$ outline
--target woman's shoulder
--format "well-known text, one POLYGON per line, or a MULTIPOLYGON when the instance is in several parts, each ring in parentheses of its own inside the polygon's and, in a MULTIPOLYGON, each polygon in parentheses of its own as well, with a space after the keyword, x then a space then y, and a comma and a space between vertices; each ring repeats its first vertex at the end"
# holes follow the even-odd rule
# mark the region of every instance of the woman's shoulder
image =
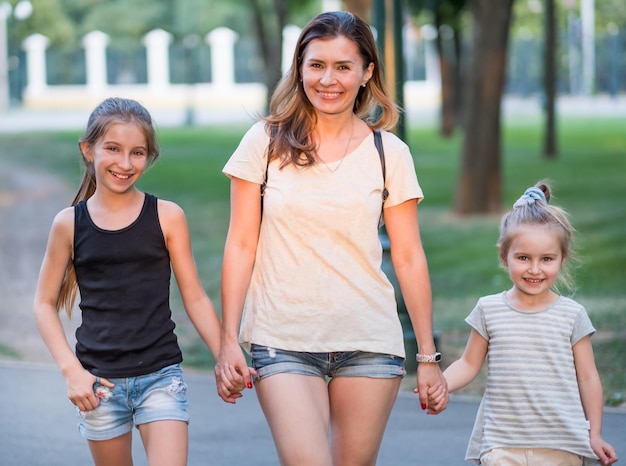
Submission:
POLYGON ((259 120, 254 122, 250 128, 246 132, 243 139, 250 139, 255 140, 270 139, 267 131, 266 124, 263 120, 259 120))
POLYGON ((399 137, 394 133, 390 131, 384 130, 379 130, 381 134, 383 145, 386 151, 388 149, 391 151, 402 151, 409 150, 408 145, 399 137))

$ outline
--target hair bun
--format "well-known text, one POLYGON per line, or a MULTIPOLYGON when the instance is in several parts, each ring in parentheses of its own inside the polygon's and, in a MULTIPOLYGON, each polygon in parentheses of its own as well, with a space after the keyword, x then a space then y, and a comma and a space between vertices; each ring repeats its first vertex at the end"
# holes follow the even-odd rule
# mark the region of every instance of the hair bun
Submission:
POLYGON ((538 187, 534 186, 527 189, 521 197, 515 202, 513 207, 516 208, 534 204, 538 201, 547 204, 547 199, 545 194, 543 190, 538 187))

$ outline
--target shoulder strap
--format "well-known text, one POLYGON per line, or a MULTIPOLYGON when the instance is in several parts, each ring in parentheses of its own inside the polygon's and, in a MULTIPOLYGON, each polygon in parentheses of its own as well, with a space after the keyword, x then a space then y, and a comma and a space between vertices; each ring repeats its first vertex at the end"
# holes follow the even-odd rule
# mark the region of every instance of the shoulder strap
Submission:
POLYGON ((269 157, 267 157, 266 170, 265 168, 264 180, 262 184, 261 183, 260 188, 261 198, 262 196, 263 198, 266 187, 268 178, 269 160, 269 157))
MULTIPOLYGON (((374 140, 375 145, 379 155, 381 166, 383 179, 383 183, 385 184, 386 180, 386 168, 385 157, 381 134, 379 130, 373 130, 374 140)), ((382 193, 383 204, 389 195, 388 191, 385 185, 382 193)))
MULTIPOLYGON (((384 206, 384 203, 388 197, 389 193, 385 185, 386 183, 386 168, 385 157, 381 134, 379 130, 373 130, 374 140, 375 145, 379 155, 381 165, 383 180, 382 203, 384 206)), ((379 222, 379 227, 383 225, 384 222, 383 217, 383 208, 381 205, 381 214, 379 222)))
MULTIPOLYGON (((260 185, 261 205, 261 217, 263 213, 263 202, 264 194, 266 189, 268 177, 268 173, 270 161, 268 150, 268 148, 266 148, 266 166, 264 176, 264 180, 262 184, 260 185)), ((269 148, 269 143, 268 146, 269 148)))

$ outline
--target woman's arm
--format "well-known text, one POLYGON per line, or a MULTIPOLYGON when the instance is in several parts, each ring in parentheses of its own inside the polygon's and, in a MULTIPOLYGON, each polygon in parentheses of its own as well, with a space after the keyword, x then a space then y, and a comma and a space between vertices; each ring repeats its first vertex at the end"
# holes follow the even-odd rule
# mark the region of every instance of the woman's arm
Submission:
MULTIPOLYGON (((436 351, 433 334, 432 299, 431 288, 428 267, 420 236, 417 209, 417 200, 413 199, 385 209, 384 214, 386 229, 389 237, 392 262, 415 334, 420 354, 431 354, 436 351)), ((445 402, 440 410, 444 409, 447 398, 446 382, 437 363, 421 363, 418 368, 417 377, 417 389, 423 410, 428 406, 428 388, 439 385, 443 387, 445 402)))
MULTIPOLYGON (((68 398, 82 411, 89 411, 98 406, 99 402, 93 392, 94 376, 84 369, 74 353, 68 342, 56 307, 67 264, 71 261, 73 248, 74 215, 73 208, 67 208, 60 212, 54 219, 48 239, 48 243, 40 271, 34 301, 34 311, 36 324, 44 342, 66 380, 68 398)), ((102 382, 108 386, 114 386, 106 381, 102 382)))
POLYGON ((602 439, 601 433, 602 427, 603 401, 602 387, 600 379, 595 363, 592 344, 590 335, 578 341, 573 347, 574 361, 576 370, 578 386, 584 411, 590 426, 590 436, 591 446, 603 465, 608 465, 612 464, 618 460, 616 453, 613 447, 602 439))
MULTIPOLYGON (((222 329, 221 344, 216 371, 216 378, 225 378, 234 371, 242 375, 247 388, 252 388, 251 373, 238 341, 239 330, 245 298, 249 286, 257 249, 261 217, 261 198, 259 185, 245 180, 233 177, 231 181, 231 211, 229 227, 224 250, 222 273, 221 293, 222 305, 222 329)), ((218 379, 218 392, 224 390, 218 379)))

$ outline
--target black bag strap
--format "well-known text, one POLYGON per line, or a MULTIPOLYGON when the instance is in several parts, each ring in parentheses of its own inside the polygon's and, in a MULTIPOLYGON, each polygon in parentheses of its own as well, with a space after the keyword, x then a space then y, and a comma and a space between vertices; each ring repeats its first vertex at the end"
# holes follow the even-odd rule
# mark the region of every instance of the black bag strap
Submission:
POLYGON ((261 206, 260 204, 261 210, 261 219, 263 215, 263 205, 264 195, 267 184, 268 177, 269 163, 269 157, 267 157, 267 161, 263 184, 260 185, 260 191, 261 199, 260 197, 261 206))
MULTIPOLYGON (((384 185, 386 181, 386 168, 385 157, 381 134, 379 130, 373 130, 374 140, 375 145, 378 152, 381 164, 383 180, 384 185)), ((382 193, 383 204, 387 198, 389 194, 385 185, 382 193)))
POLYGON ((386 183, 386 167, 384 150, 382 141, 382 137, 380 131, 375 129, 373 132, 375 145, 379 155, 381 165, 383 180, 382 201, 380 218, 379 219, 379 228, 383 226, 384 222, 383 211, 384 213, 384 203, 388 197, 389 193, 385 185, 386 183))
POLYGON ((265 169, 264 181, 260 186, 261 199, 262 198, 263 198, 265 191, 267 183, 268 178, 269 162, 269 157, 267 157, 266 170, 265 169))

